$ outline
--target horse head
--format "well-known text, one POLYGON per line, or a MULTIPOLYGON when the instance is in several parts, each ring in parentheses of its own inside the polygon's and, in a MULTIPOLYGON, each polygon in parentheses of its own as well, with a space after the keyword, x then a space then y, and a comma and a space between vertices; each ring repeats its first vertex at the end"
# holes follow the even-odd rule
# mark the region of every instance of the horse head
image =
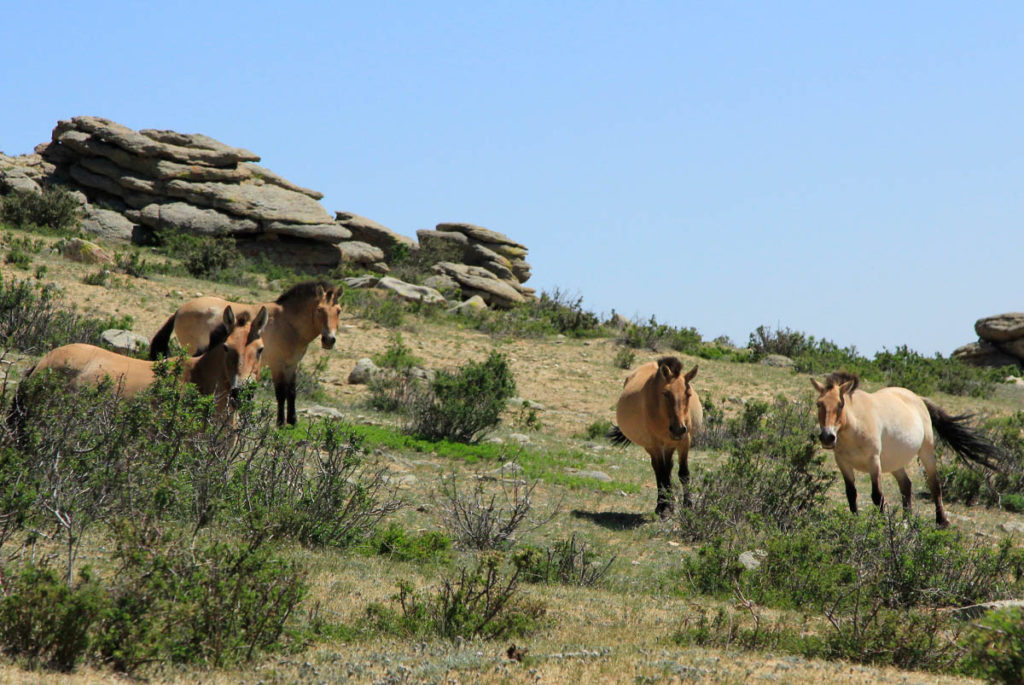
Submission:
POLYGON ((262 333, 268 319, 267 307, 261 307, 255 318, 250 321, 245 313, 236 317, 231 307, 225 307, 218 338, 223 338, 215 343, 213 334, 209 349, 213 351, 216 343, 221 346, 221 368, 212 370, 218 377, 218 385, 227 390, 233 400, 237 399, 237 394, 243 382, 255 374, 258 370, 264 346, 262 333))
POLYGON ((814 378, 810 379, 813 386, 819 394, 816 404, 818 413, 818 421, 820 430, 819 439, 824 448, 831 449, 835 447, 838 437, 838 433, 845 424, 845 414, 844 409, 848 398, 855 391, 859 384, 859 378, 855 375, 843 372, 836 372, 829 375, 823 385, 814 378))
POLYGON ((664 410, 668 416, 669 434, 673 440, 682 440, 689 428, 690 401, 693 396, 693 390, 689 384, 697 374, 698 367, 694 366, 688 373, 682 375, 682 363, 677 357, 664 357, 658 360, 657 381, 657 389, 664 410))
POLYGON ((342 292, 341 286, 326 289, 320 285, 316 285, 316 300, 313 311, 313 323, 315 330, 320 331, 321 343, 324 349, 332 349, 336 341, 336 334, 341 310, 339 299, 342 292))

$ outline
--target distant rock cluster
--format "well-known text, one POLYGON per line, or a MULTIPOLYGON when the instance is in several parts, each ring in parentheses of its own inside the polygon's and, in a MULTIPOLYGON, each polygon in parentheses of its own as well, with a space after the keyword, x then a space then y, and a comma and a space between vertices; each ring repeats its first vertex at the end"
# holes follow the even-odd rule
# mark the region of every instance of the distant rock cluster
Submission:
POLYGON ((1014 312, 985 317, 976 321, 974 328, 980 340, 958 347, 951 356, 972 365, 996 367, 1005 366, 1024 366, 1024 312, 1014 312))
MULTIPOLYGON (((205 135, 153 129, 134 130, 102 117, 80 116, 58 122, 50 142, 37 146, 34 154, 11 157, 0 154, 0 192, 40 192, 48 186, 68 188, 83 208, 83 230, 110 240, 142 240, 150 234, 176 230, 234 240, 241 252, 305 271, 327 271, 344 264, 355 264, 385 275, 392 265, 419 251, 424 258, 437 254, 430 283, 406 291, 404 297, 444 302, 443 293, 459 291, 466 300, 477 296, 490 306, 505 308, 534 297, 534 290, 523 285, 531 276, 526 247, 503 234, 469 223, 440 223, 435 230, 417 231, 418 242, 367 218, 348 212, 336 212, 333 219, 321 205, 322 193, 294 184, 259 164, 260 157, 248 150, 227 145, 205 135)), ((403 290, 402 282, 392 278, 380 284, 388 290, 403 290)), ((361 284, 376 287, 378 280, 368 279, 361 284)))

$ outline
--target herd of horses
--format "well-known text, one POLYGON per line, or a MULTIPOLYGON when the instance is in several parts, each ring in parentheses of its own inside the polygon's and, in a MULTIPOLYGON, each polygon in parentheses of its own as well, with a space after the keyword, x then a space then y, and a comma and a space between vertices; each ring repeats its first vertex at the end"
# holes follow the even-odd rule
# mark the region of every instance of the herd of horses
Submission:
MULTIPOLYGON (((200 392, 214 396, 217 413, 225 421, 231 421, 232 400, 242 383, 257 375, 263 365, 269 369, 275 390, 278 425, 296 423, 296 373, 309 344, 319 336, 323 349, 335 347, 342 289, 326 281, 307 281, 289 288, 272 303, 245 304, 214 297, 198 297, 183 304, 152 337, 148 362, 87 344, 71 344, 52 350, 26 374, 28 378, 49 369, 64 373, 72 386, 97 385, 109 378, 118 393, 134 397, 155 382, 154 361, 169 354, 172 334, 192 356, 182 366, 180 382, 194 384, 200 392)), ((969 426, 970 415, 955 416, 905 388, 889 387, 870 393, 860 390, 857 376, 837 371, 821 382, 813 378, 822 448, 831 450, 844 480, 850 511, 858 511, 854 472, 869 473, 874 505, 885 505, 879 482, 883 473, 892 473, 899 486, 904 508, 911 508, 911 484, 906 468, 916 455, 924 469, 935 506, 937 525, 948 526, 935 459, 936 437, 944 441, 961 457, 993 468, 998 449, 969 426)), ((657 485, 656 514, 665 518, 673 512, 672 475, 674 456, 678 452, 678 473, 687 505, 688 457, 693 438, 703 427, 703 409, 692 383, 698 372, 697 365, 684 374, 681 360, 668 356, 641 365, 626 377, 616 408, 617 423, 607 435, 613 442, 638 444, 649 454, 657 485)), ((11 416, 23 418, 28 409, 16 397, 11 416)))

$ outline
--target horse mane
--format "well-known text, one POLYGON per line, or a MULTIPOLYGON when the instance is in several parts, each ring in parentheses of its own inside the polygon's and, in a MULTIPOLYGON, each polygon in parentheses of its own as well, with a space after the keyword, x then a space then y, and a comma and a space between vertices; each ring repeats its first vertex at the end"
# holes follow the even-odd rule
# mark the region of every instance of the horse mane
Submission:
POLYGON ((838 371, 828 375, 825 380, 825 387, 826 391, 839 386, 852 380, 853 384, 849 392, 851 394, 859 387, 860 379, 856 374, 843 371, 838 371))
POLYGON ((659 367, 663 365, 668 367, 673 377, 679 376, 682 371, 682 363, 676 356, 666 356, 658 359, 658 363, 659 367))
POLYGON ((292 300, 312 298, 316 296, 317 287, 321 288, 328 293, 332 293, 336 290, 336 286, 331 282, 324 280, 312 280, 299 283, 289 288, 278 297, 275 302, 279 305, 284 305, 292 300))
MULTIPOLYGON (((222 321, 216 328, 211 331, 208 344, 205 347, 197 348, 192 357, 199 357, 215 347, 224 343, 231 333, 222 321)), ((241 327, 247 325, 251 318, 249 312, 241 312, 236 316, 235 328, 241 327)))

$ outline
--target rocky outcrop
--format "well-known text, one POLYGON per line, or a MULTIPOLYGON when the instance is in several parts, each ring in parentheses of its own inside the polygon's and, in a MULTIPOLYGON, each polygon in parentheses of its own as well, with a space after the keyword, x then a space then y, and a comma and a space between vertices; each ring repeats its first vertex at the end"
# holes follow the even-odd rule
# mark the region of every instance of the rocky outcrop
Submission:
POLYGON ((979 319, 975 324, 975 331, 979 337, 979 341, 966 344, 956 349, 951 356, 971 365, 992 367, 1011 366, 1024 367, 1024 313, 1005 313, 979 319))

